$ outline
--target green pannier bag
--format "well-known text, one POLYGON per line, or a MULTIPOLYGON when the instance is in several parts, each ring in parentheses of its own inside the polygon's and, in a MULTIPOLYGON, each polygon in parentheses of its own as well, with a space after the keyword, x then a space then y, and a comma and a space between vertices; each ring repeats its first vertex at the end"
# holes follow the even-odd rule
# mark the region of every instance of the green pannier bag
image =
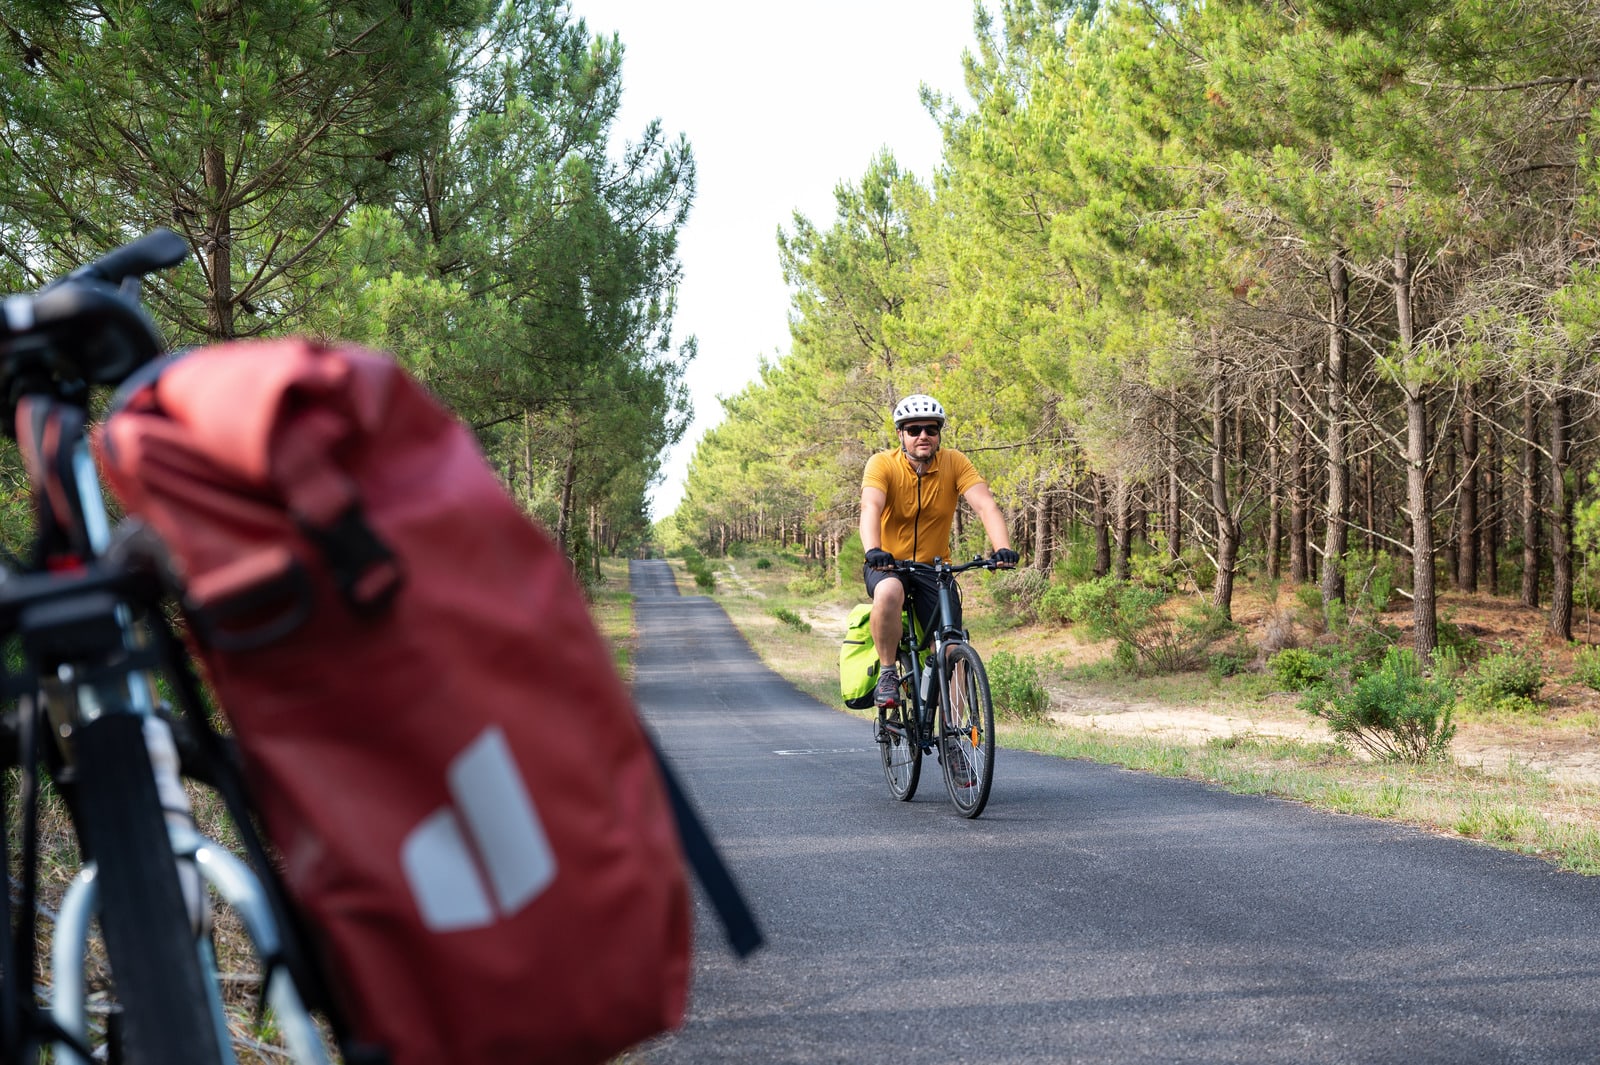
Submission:
POLYGON ((874 687, 879 670, 879 663, 870 630, 871 603, 862 603, 853 607, 849 615, 839 657, 841 695, 846 706, 856 709, 868 708, 874 705, 874 687))

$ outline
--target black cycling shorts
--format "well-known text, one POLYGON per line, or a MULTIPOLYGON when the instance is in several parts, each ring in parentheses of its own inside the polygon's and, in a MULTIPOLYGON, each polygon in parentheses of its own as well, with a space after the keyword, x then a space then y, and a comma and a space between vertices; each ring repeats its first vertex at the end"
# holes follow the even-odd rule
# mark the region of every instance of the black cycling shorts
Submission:
MULTIPOLYGON (((923 634, 928 633, 937 620, 938 608, 938 593, 936 581, 932 575, 924 573, 906 574, 877 570, 864 565, 863 574, 868 596, 872 596, 878 583, 887 577, 895 577, 905 585, 911 605, 923 634)), ((958 628, 962 626, 962 608, 959 587, 951 583, 953 621, 958 628)))

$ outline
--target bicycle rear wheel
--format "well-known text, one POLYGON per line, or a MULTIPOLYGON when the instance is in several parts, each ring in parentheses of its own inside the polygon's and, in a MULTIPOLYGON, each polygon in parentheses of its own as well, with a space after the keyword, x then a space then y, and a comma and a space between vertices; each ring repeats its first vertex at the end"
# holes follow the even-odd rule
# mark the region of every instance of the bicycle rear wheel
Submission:
POLYGON ((901 802, 912 800, 920 779, 922 752, 916 727, 915 707, 911 701, 914 695, 915 674, 901 661, 900 705, 886 710, 880 706, 877 711, 877 740, 884 773, 892 797, 901 802))
POLYGON ((77 760, 75 817, 88 855, 96 865, 98 917, 117 1000, 122 1009, 123 1061, 131 1065, 213 1065, 220 1060, 218 1028, 196 935, 192 927, 138 716, 113 712, 78 729, 76 736, 77 760))
POLYGON ((947 788, 952 802, 965 818, 975 818, 983 811, 990 794, 994 761, 993 708, 985 670, 976 651, 967 644, 959 644, 949 652, 944 666, 949 698, 940 710, 939 721, 941 762, 947 788))

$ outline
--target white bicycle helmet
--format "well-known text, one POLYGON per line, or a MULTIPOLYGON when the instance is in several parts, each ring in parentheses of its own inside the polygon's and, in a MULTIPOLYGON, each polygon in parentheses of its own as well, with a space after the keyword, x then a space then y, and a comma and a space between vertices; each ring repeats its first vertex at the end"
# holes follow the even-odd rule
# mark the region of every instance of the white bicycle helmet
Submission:
POLYGON ((906 422, 928 419, 934 420, 943 426, 946 420, 945 411, 937 400, 925 394, 912 394, 902 399, 894 408, 893 417, 895 428, 900 430, 906 422))

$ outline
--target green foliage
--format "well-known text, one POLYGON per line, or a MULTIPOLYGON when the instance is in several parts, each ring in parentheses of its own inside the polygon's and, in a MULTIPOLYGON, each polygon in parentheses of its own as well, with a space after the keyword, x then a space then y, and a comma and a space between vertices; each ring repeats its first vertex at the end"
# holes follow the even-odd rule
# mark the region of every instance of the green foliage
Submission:
POLYGON ((791 628, 803 633, 808 633, 812 631, 812 626, 792 610, 779 606, 772 611, 773 616, 791 628))
POLYGON ((1255 654, 1246 646, 1237 644, 1225 650, 1206 655, 1207 673, 1213 682, 1218 682, 1225 678, 1237 676, 1246 672, 1255 654))
POLYGON ((770 558, 764 557, 759 557, 753 565, 758 570, 766 570, 771 568, 773 564, 770 558))
POLYGON ((695 549, 691 546, 686 546, 683 551, 683 556, 686 568, 698 587, 708 592, 714 590, 716 582, 715 576, 707 560, 695 549))
POLYGON ((998 652, 984 663, 996 712, 1023 722, 1035 722, 1043 720, 1049 708, 1049 697, 1043 685, 1037 660, 1032 656, 1015 656, 1006 652, 998 652))
POLYGON ((828 593, 831 589, 831 584, 825 576, 813 573, 808 574, 804 573, 788 581, 787 590, 792 595, 805 598, 814 598, 828 593))
POLYGON ((1168 674, 1198 667, 1204 663, 1203 653, 1214 641, 1236 629, 1224 614, 1205 603, 1193 602, 1181 613, 1163 609, 1168 597, 1160 591, 1107 576, 1080 584, 1067 596, 1067 614, 1094 638, 1114 640, 1114 659, 1125 670, 1168 674))
POLYGON ((1326 658, 1314 651, 1302 648, 1287 648, 1269 657, 1268 666, 1273 675, 1284 688, 1295 691, 1305 691, 1327 680, 1332 667, 1326 658))
POLYGON ((1081 536, 1073 536, 1064 547, 1060 557, 1052 567, 1051 584, 1069 587, 1094 578, 1095 556, 1095 547, 1089 539, 1081 536))
POLYGON ((1456 698, 1455 686, 1448 681, 1425 676, 1414 653, 1408 649, 1391 648, 1377 669, 1327 681, 1311 690, 1302 704, 1313 716, 1326 721, 1336 737, 1363 749, 1378 759, 1419 764, 1444 755, 1454 735, 1453 709, 1456 698))
POLYGON ((1031 568, 1021 568, 1008 571, 998 571, 991 576, 987 583, 988 590, 1003 619, 1011 623, 1028 624, 1038 619, 1040 602, 1049 589, 1049 583, 1045 575, 1031 568))
POLYGON ((1452 652, 1464 660, 1474 659, 1479 653, 1479 642, 1474 635, 1455 623, 1453 615, 1447 611, 1442 613, 1436 621, 1437 639, 1437 647, 1452 652))
POLYGON ((1135 582, 1170 594, 1178 590, 1180 563, 1161 552, 1137 551, 1130 556, 1129 565, 1130 579, 1135 582))
POLYGON ((847 584, 853 587, 858 586, 865 563, 865 555, 859 531, 850 533, 841 546, 837 558, 836 580, 842 586, 847 584))
POLYGON ((1593 690, 1600 691, 1600 647, 1586 647, 1578 650, 1574 656, 1574 664, 1573 679, 1593 690))
POLYGON ((1072 608, 1074 585, 1062 583, 1051 583, 1042 594, 1036 606, 1036 616, 1041 621, 1058 624, 1067 624, 1073 620, 1072 608))
POLYGON ((1394 559, 1389 553, 1381 551, 1365 551, 1352 549, 1345 554, 1343 561, 1346 592, 1346 605, 1348 610, 1367 613, 1381 613, 1387 609, 1394 590, 1394 559))
POLYGON ((649 537, 646 496, 665 449, 683 436, 690 412, 682 375, 695 343, 672 338, 680 230, 694 194, 694 160, 686 142, 651 124, 617 150, 623 47, 614 37, 593 35, 563 0, 415 5, 254 0, 246 4, 113 5, 103 10, 28 1, 6 9, 11 45, 0 51, 0 95, 13 130, 0 154, 0 229, 6 233, 5 291, 36 281, 161 224, 186 236, 200 260, 150 279, 149 305, 173 344, 298 333, 388 350, 478 433, 480 443, 525 511, 545 522, 571 557, 629 550, 649 537), (575 534, 580 523, 592 528, 587 546, 575 534))
POLYGON ((1507 712, 1537 712, 1541 707, 1539 695, 1543 688, 1547 671, 1542 653, 1534 648, 1520 649, 1502 640, 1497 651, 1478 660, 1465 680, 1468 701, 1476 708, 1507 712))

